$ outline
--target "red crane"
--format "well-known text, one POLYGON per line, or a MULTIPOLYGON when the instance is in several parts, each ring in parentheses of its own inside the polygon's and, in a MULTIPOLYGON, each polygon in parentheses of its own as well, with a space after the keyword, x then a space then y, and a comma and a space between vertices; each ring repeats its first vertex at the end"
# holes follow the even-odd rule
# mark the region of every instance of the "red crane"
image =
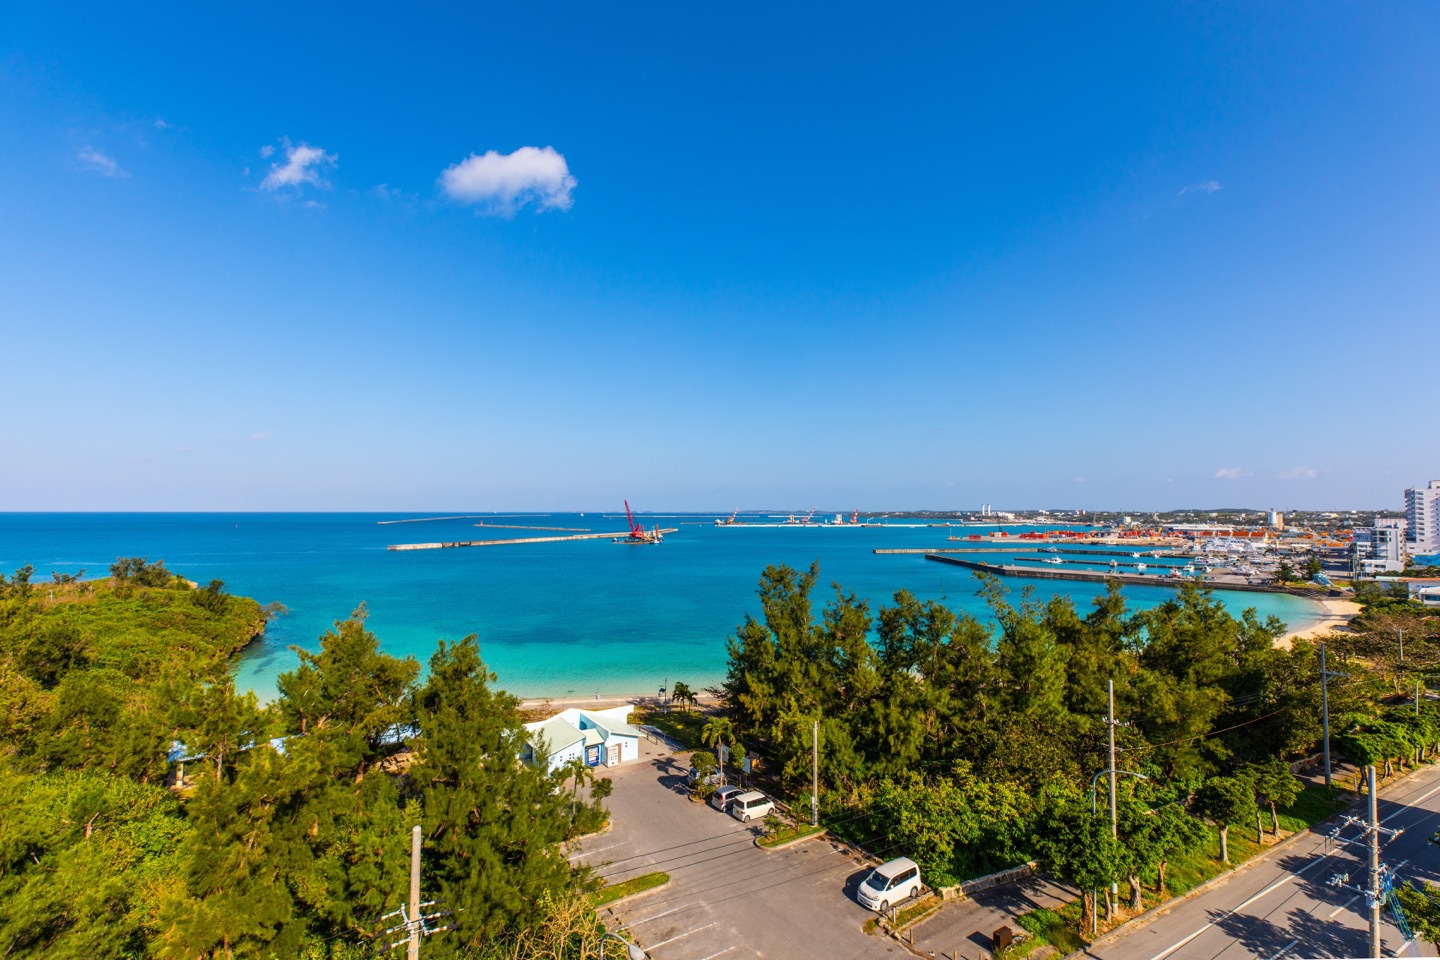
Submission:
POLYGON ((631 538, 640 539, 646 537, 646 533, 642 526, 637 525, 633 518, 628 499, 624 501, 631 538))
POLYGON ((612 542, 632 544, 660 544, 663 538, 657 523, 653 531, 646 531, 643 526, 636 522, 627 499, 625 504, 627 519, 629 526, 629 535, 624 538, 615 537, 612 542))

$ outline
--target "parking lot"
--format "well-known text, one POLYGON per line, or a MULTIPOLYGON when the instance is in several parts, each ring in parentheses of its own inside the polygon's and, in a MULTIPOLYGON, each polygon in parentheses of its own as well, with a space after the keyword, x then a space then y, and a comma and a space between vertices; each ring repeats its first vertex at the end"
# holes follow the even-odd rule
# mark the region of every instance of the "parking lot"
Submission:
POLYGON ((689 801, 686 780, 688 754, 675 755, 653 743, 642 741, 641 760, 612 770, 611 829, 584 842, 571 859, 589 864, 610 883, 662 869, 672 877, 667 886, 613 906, 612 914, 622 928, 656 960, 717 960, 721 958, 765 957, 789 960, 840 960, 905 955, 904 949, 888 938, 866 935, 860 927, 873 915, 854 902, 855 889, 870 869, 823 839, 808 840, 782 850, 765 852, 752 843, 763 827, 758 823, 744 824, 710 806, 689 801))

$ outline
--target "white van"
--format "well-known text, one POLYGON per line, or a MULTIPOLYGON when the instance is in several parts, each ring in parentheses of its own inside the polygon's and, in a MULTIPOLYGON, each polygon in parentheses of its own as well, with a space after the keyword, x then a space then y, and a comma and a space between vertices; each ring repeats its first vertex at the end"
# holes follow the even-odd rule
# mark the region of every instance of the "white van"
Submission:
POLYGON ((763 817, 771 813, 774 808, 774 802, 759 791, 750 791, 731 798, 729 804, 729 813, 739 820, 747 822, 753 819, 763 817))
POLYGON ((901 857, 889 861, 874 869, 859 886, 856 899, 865 908, 882 913, 887 912, 891 905, 918 895, 923 886, 918 865, 912 859, 901 857))

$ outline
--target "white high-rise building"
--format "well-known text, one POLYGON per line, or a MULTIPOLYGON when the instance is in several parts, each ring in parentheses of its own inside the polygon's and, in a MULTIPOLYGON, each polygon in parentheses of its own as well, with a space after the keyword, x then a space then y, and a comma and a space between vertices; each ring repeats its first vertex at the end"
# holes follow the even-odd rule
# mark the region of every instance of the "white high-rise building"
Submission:
POLYGON ((1412 557, 1440 553, 1440 480, 1431 480, 1426 487, 1405 490, 1406 514, 1406 549, 1412 557))

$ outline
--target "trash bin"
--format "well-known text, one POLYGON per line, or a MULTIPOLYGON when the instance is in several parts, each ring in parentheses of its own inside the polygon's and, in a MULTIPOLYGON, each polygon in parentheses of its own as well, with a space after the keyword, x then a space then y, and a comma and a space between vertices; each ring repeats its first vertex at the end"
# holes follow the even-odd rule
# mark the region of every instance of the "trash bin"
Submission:
POLYGON ((1014 940, 1014 931, 1008 926, 1002 926, 993 932, 992 937, 992 952, 997 953, 1002 950, 1009 948, 1012 944, 1014 940))

